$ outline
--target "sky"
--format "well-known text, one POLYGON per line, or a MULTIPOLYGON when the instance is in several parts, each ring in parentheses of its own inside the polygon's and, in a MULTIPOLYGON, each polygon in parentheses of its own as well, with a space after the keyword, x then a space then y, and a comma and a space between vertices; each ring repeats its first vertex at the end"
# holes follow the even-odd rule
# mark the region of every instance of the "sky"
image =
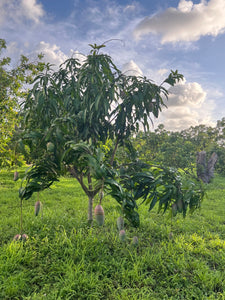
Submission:
POLYGON ((137 1, 125 0, 9 0, 0 0, 0 37, 6 40, 7 50, 3 55, 10 56, 15 65, 22 53, 31 59, 39 53, 44 53, 46 61, 58 66, 71 56, 78 56, 78 53, 87 54, 91 51, 89 44, 96 44, 100 45, 107 42, 103 52, 110 55, 119 69, 134 75, 143 75, 160 85, 172 69, 184 75, 184 80, 175 86, 169 89, 170 94, 167 102, 166 100, 167 109, 162 111, 159 118, 154 120, 154 129, 162 122, 167 130, 176 131, 203 124, 210 126, 216 125, 216 121, 225 118, 225 0, 195 0, 191 1, 181 0, 143 0, 137 1))

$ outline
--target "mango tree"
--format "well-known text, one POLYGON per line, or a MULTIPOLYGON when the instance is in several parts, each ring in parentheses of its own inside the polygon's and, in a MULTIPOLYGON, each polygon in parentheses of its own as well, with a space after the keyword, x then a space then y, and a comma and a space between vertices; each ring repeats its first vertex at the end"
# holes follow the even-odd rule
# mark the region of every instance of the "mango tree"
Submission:
POLYGON ((47 69, 34 80, 33 87, 22 107, 23 117, 23 142, 29 146, 33 166, 27 174, 25 183, 20 190, 20 199, 28 199, 32 194, 48 187, 64 173, 69 171, 72 176, 77 180, 88 197, 88 220, 92 222, 93 199, 100 191, 100 200, 104 187, 108 186, 116 200, 120 203, 128 217, 132 218, 137 205, 135 199, 126 195, 122 196, 123 192, 115 180, 116 173, 115 166, 115 158, 118 147, 127 143, 130 137, 142 128, 147 131, 153 116, 157 118, 168 96, 168 91, 162 84, 173 85, 184 77, 177 72, 171 72, 161 85, 157 85, 145 77, 127 76, 120 71, 109 56, 100 52, 104 46, 91 45, 91 51, 82 62, 72 57, 59 67, 58 71, 47 69))

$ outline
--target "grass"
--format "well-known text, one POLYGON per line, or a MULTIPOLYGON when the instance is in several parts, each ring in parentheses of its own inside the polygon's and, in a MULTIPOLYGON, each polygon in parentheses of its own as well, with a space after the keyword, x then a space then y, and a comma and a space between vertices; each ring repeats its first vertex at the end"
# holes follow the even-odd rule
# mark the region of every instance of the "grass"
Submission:
POLYGON ((116 220, 119 215, 116 202, 107 196, 103 200, 103 205, 106 217, 104 226, 99 228, 95 222, 91 228, 87 226, 87 198, 74 179, 64 177, 50 189, 40 193, 40 199, 43 204, 43 215, 34 216, 34 205, 37 200, 37 194, 23 203, 23 232, 29 235, 29 239, 26 243, 12 241, 14 235, 19 234, 20 204, 18 194, 21 178, 16 182, 12 181, 13 173, 2 169, 0 177, 0 299, 25 299, 30 300, 45 299, 49 300, 62 299, 118 299, 122 300, 175 299, 225 299, 225 221, 224 217, 225 205, 225 179, 216 175, 214 182, 207 186, 207 195, 200 210, 184 219, 180 216, 172 220, 166 215, 157 214, 156 211, 148 212, 148 207, 142 205, 139 209, 141 224, 138 230, 125 224, 127 239, 124 244, 120 240, 116 224, 116 220), (136 248, 132 245, 132 236, 138 236, 140 242, 136 248))

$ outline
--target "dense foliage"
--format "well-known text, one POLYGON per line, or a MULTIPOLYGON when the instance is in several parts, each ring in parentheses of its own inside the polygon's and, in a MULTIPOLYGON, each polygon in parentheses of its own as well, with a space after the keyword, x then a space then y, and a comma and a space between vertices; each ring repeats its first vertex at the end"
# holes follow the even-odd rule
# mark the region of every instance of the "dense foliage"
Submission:
MULTIPOLYGON (((37 62, 31 63, 25 56, 21 56, 20 63, 16 68, 12 68, 10 64, 11 60, 9 57, 0 57, 0 166, 9 166, 14 164, 18 164, 21 159, 20 155, 19 157, 18 137, 16 133, 20 124, 19 109, 19 102, 26 97, 27 93, 24 85, 29 84, 34 76, 36 76, 39 71, 43 70, 44 64, 39 60, 43 57, 40 55, 37 62)), ((0 55, 2 56, 2 52, 6 49, 6 43, 4 39, 0 39, 0 55)))
POLYGON ((178 132, 167 131, 163 125, 159 125, 155 131, 146 133, 140 132, 133 140, 134 147, 138 153, 139 158, 145 162, 149 162, 150 161, 161 164, 165 166, 185 169, 196 168, 196 162, 197 152, 202 151, 206 151, 209 158, 213 152, 216 152, 218 156, 218 160, 216 166, 216 170, 220 175, 225 175, 225 170, 224 166, 225 162, 225 117, 222 120, 218 121, 216 127, 212 127, 204 125, 195 126, 178 132))

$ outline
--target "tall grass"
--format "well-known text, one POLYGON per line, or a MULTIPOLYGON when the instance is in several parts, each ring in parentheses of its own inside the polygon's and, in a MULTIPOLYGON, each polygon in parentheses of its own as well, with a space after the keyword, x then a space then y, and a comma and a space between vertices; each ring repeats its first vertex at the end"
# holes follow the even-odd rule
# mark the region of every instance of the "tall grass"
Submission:
POLYGON ((91 228, 87 226, 87 212, 88 200, 73 178, 63 178, 50 189, 41 193, 39 197, 43 205, 43 212, 35 218, 34 211, 34 205, 37 200, 37 195, 33 195, 31 199, 23 202, 23 232, 28 234, 29 238, 27 242, 12 241, 14 235, 19 234, 20 207, 18 193, 22 175, 17 182, 13 182, 13 173, 5 170, 0 173, 0 299, 120 299, 142 299, 225 299, 225 221, 224 217, 225 207, 225 178, 216 176, 213 183, 207 185, 207 195, 200 210, 184 219, 180 216, 172 220, 166 215, 157 214, 156 210, 149 212, 147 206, 140 206, 139 211, 142 223, 138 229, 132 228, 126 222, 125 227, 127 239, 124 243, 120 241, 116 224, 116 220, 119 215, 116 202, 107 196, 103 200, 103 205, 106 217, 104 227, 99 227, 95 222, 91 228), (136 235, 140 241, 137 247, 132 246, 132 238, 136 235))

